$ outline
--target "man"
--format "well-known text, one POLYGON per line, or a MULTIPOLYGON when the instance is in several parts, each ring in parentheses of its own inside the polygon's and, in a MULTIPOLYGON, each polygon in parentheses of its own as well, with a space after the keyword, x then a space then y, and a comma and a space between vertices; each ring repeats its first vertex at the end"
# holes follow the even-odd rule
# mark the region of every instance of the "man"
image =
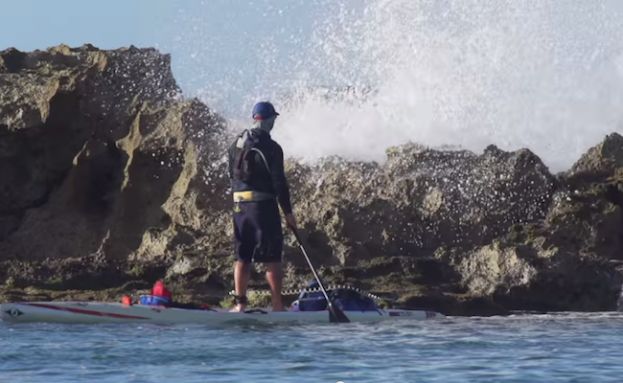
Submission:
POLYGON ((252 129, 243 131, 229 148, 229 174, 231 181, 234 203, 233 217, 236 259, 234 270, 236 307, 232 311, 244 311, 247 304, 246 292, 250 276, 252 262, 264 263, 266 268, 266 277, 271 290, 273 311, 283 311, 284 307, 281 299, 282 277, 281 261, 283 244, 283 235, 278 204, 283 212, 288 226, 296 230, 296 221, 292 211, 289 189, 284 171, 283 152, 279 144, 272 140, 270 134, 278 114, 271 102, 259 102, 253 108, 252 117, 254 121, 252 129))

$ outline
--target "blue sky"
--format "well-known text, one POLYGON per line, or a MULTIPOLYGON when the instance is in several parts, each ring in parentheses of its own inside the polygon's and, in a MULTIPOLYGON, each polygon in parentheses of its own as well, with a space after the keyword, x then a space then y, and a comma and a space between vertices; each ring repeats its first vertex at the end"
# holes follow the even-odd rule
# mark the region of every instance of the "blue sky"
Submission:
POLYGON ((40 49, 63 43, 74 46, 89 42, 103 48, 113 48, 130 44, 141 45, 154 45, 162 39, 162 30, 159 26, 172 22, 178 1, 154 0, 109 0, 105 1, 59 0, 50 1, 40 0, 2 0, 3 16, 0 26, 0 48, 13 46, 22 50, 40 49))

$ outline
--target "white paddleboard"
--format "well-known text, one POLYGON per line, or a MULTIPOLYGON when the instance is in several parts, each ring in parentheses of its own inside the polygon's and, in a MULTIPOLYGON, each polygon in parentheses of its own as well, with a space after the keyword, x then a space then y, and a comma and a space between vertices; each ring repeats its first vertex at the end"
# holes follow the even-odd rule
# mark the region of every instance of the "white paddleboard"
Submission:
MULTIPOLYGON (((329 323, 329 311, 292 311, 276 312, 260 309, 249 310, 243 313, 233 313, 223 309, 192 309, 170 308, 159 306, 134 305, 130 306, 118 303, 96 302, 24 302, 0 304, 0 317, 7 322, 96 323, 122 323, 126 322, 168 324, 185 323, 196 323, 216 326, 231 323, 251 322, 274 323, 329 323)), ((351 322, 375 322, 387 320, 423 320, 443 317, 443 315, 433 311, 419 310, 380 309, 375 311, 344 311, 351 322)))

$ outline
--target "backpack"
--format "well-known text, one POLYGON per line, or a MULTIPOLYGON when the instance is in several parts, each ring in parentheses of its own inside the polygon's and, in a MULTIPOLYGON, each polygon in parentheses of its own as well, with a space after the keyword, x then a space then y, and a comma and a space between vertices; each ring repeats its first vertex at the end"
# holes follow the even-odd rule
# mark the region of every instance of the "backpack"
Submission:
MULTIPOLYGON (((348 288, 337 288, 326 291, 330 298, 337 306, 344 311, 377 311, 378 307, 372 298, 365 296, 358 291, 348 288)), ((299 296, 295 306, 297 307, 298 311, 322 311, 327 309, 327 303, 325 298, 321 291, 303 291, 299 296)), ((315 282, 308 284, 307 289, 311 289, 315 290, 320 286, 315 282)))
POLYGON ((263 153, 257 146, 260 141, 258 136, 253 134, 248 130, 244 130, 238 137, 236 144, 235 161, 233 169, 233 177, 244 182, 248 182, 252 179, 253 175, 256 170, 255 167, 254 154, 258 152, 268 172, 270 173, 270 167, 263 153))
POLYGON ((346 288, 342 289, 339 288, 331 291, 330 297, 341 310, 346 311, 377 311, 378 307, 372 298, 365 296, 357 291, 346 288))

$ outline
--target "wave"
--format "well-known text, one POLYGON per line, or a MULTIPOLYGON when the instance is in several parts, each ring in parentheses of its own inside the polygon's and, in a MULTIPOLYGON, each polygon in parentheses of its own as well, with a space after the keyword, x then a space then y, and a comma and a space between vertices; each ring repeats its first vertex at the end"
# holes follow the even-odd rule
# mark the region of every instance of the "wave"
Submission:
MULTIPOLYGON (((211 42, 203 49, 199 44, 219 38, 218 34, 207 36, 202 27, 207 20, 182 18, 202 39, 185 38, 194 53, 204 58, 204 71, 213 71, 205 78, 207 84, 193 93, 222 110, 231 119, 245 118, 252 104, 259 99, 272 99, 282 113, 275 130, 275 137, 283 143, 287 154, 309 160, 335 155, 357 160, 383 160, 388 146, 412 142, 433 146, 451 145, 477 151, 493 143, 506 150, 528 147, 535 152, 555 171, 567 168, 588 148, 613 131, 623 132, 623 39, 623 5, 615 1, 582 0, 573 2, 504 0, 491 1, 373 0, 364 2, 338 1, 271 3, 272 9, 260 16, 261 23, 243 23, 244 14, 232 17, 235 32, 243 43, 217 52, 211 42), (219 68, 219 54, 237 56, 237 68, 219 68), (211 78, 220 74, 219 80, 210 83, 211 78), (290 21, 298 16, 298 25, 290 21)), ((267 7, 267 1, 253 2, 257 8, 267 7)))

